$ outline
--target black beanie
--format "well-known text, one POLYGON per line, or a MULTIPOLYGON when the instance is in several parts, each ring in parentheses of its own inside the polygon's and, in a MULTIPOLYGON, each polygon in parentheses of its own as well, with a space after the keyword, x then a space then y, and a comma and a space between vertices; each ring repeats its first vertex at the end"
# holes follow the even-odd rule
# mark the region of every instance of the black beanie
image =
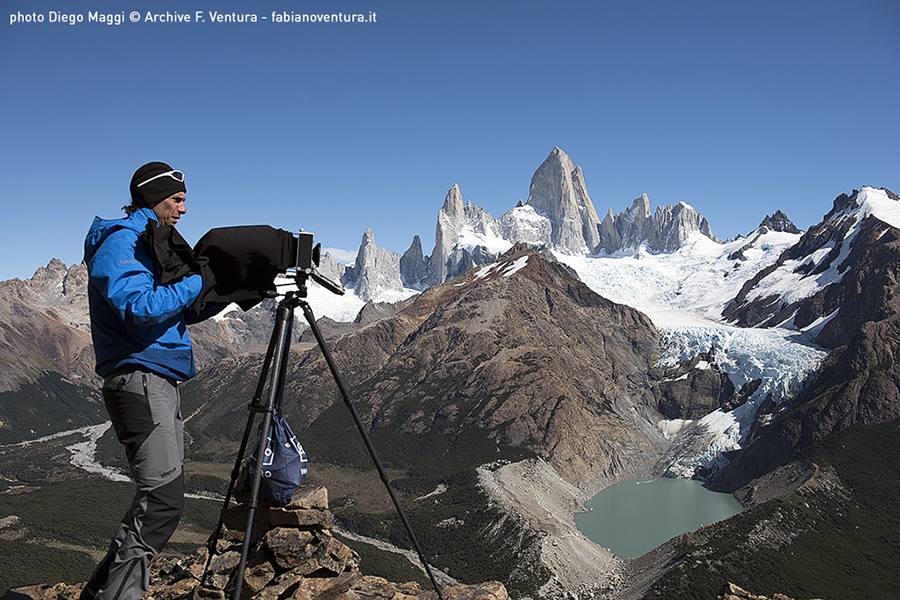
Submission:
MULTIPOLYGON (((151 208, 162 201, 178 192, 186 192, 183 174, 179 175, 180 181, 169 175, 158 176, 164 173, 168 173, 173 171, 172 167, 162 162, 150 162, 139 168, 132 177, 130 185, 130 191, 133 205, 151 208)), ((176 175, 182 172, 178 171, 176 175)))

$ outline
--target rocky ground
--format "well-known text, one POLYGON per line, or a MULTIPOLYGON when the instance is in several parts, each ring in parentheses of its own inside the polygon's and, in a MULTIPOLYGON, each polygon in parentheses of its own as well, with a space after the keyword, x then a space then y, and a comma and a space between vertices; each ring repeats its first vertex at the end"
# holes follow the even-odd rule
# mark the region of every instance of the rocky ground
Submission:
POLYGON ((574 521, 574 514, 584 509, 582 504, 594 494, 570 484, 563 480, 550 465, 539 459, 509 464, 496 469, 485 467, 478 470, 480 484, 490 497, 507 512, 525 519, 529 527, 543 535, 540 552, 543 564, 553 573, 553 577, 540 592, 542 597, 573 595, 579 597, 617 594, 623 587, 624 562, 609 551, 585 537, 578 529, 574 521))
MULTIPOLYGON (((247 505, 239 504, 226 511, 223 530, 210 559, 208 548, 202 547, 188 557, 154 561, 151 570, 151 586, 146 596, 148 600, 224 600, 235 597, 236 590, 242 600, 438 600, 438 590, 421 588, 418 583, 398 583, 363 574, 359 567, 360 560, 356 552, 332 536, 334 517, 328 508, 327 489, 320 487, 299 489, 286 507, 274 507, 263 504, 255 511, 246 565, 238 578, 248 513, 247 505)), ((12 589, 1 600, 77 600, 83 585, 45 584, 12 589)), ((505 586, 498 581, 474 585, 439 586, 442 600, 509 600, 505 586)))

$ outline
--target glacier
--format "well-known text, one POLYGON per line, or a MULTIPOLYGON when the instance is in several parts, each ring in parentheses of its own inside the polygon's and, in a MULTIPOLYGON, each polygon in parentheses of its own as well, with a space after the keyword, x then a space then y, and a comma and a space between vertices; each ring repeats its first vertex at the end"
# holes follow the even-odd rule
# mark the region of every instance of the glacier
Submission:
POLYGON ((676 477, 693 477, 725 465, 724 453, 739 449, 745 444, 762 403, 768 396, 778 405, 801 389, 815 373, 829 352, 811 342, 815 330, 797 331, 786 328, 738 328, 722 321, 721 313, 728 301, 736 296, 745 282, 771 263, 782 252, 797 243, 802 235, 760 229, 747 237, 722 244, 696 232, 674 253, 652 253, 644 246, 635 250, 608 255, 574 256, 556 253, 556 259, 574 269, 592 290, 612 301, 630 306, 648 315, 661 334, 661 366, 671 366, 713 349, 718 369, 728 375, 737 390, 750 381, 761 380, 761 384, 747 402, 728 412, 717 410, 696 421, 662 421, 656 425, 673 443, 666 475, 676 477))

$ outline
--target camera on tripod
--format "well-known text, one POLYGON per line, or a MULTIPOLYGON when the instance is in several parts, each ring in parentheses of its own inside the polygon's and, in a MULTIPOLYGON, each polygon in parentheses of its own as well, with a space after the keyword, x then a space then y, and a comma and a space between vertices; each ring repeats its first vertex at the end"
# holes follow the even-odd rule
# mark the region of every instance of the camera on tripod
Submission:
MULTIPOLYGON (((209 543, 210 550, 201 582, 204 586, 223 528, 225 512, 228 508, 238 479, 256 414, 262 414, 259 430, 260 445, 255 449, 256 465, 265 465, 267 444, 276 414, 281 414, 295 309, 301 308, 336 384, 415 549, 431 581, 439 600, 443 599, 440 588, 377 454, 318 326, 311 308, 305 298, 307 294, 306 284, 310 278, 338 296, 344 293, 342 286, 316 271, 320 261, 321 244, 314 244, 314 234, 300 230, 297 235, 267 226, 250 226, 225 230, 215 235, 233 250, 238 249, 244 258, 243 276, 239 279, 245 282, 251 272, 260 276, 255 282, 260 288, 273 293, 275 275, 292 273, 298 289, 287 292, 278 303, 273 330, 255 394, 250 406, 251 410, 232 473, 218 526, 209 543)), ((249 555, 254 516, 259 502, 263 468, 253 470, 248 509, 240 559, 236 572, 233 600, 241 600, 244 572, 249 555)), ((234 271, 235 261, 228 255, 218 261, 234 271)))

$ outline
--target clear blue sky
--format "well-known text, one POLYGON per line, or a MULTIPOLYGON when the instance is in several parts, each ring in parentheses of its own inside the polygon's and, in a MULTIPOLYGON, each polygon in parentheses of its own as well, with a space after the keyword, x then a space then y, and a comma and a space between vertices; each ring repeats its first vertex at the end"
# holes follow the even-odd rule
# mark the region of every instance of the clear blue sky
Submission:
POLYGON ((532 173, 557 145, 581 168, 597 212, 622 211, 644 192, 654 208, 685 200, 706 216, 720 239, 751 231, 765 216, 781 208, 802 229, 820 221, 836 195, 868 184, 900 191, 900 7, 895 0, 698 1, 686 0, 497 1, 371 0, 160 1, 156 0, 3 0, 0 27, 0 179, 6 218, 0 226, 0 279, 27 277, 55 256, 70 264, 80 261, 84 234, 94 216, 120 217, 132 172, 145 161, 162 160, 187 172, 188 210, 179 228, 191 243, 211 227, 256 223, 312 231, 323 245, 355 251, 366 228, 373 228, 377 243, 399 254, 420 234, 426 254, 433 248, 436 218, 448 188, 459 183, 463 196, 498 216, 526 197, 532 173), (271 12, 375 14, 376 23, 272 23, 271 12), (208 10, 254 12, 267 18, 255 24, 210 23, 208 10), (128 15, 168 10, 191 16, 191 23, 131 23, 128 15), (125 16, 119 26, 87 22, 91 12, 125 16), (50 23, 52 10, 83 16, 83 24, 50 23), (43 16, 44 23, 9 23, 18 14, 43 16))

